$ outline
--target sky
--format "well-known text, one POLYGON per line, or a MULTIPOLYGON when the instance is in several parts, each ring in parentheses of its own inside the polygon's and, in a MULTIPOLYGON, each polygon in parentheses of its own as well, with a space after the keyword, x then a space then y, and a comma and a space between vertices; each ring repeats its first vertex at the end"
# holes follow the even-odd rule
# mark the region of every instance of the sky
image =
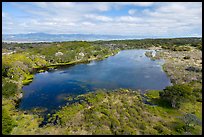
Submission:
POLYGON ((5 34, 34 33, 64 34, 85 34, 120 35, 124 35, 147 36, 151 37, 155 36, 166 37, 180 37, 197 36, 202 37, 202 2, 138 2, 74 2, 76 3, 70 2, 2 2, 2 33, 5 34))

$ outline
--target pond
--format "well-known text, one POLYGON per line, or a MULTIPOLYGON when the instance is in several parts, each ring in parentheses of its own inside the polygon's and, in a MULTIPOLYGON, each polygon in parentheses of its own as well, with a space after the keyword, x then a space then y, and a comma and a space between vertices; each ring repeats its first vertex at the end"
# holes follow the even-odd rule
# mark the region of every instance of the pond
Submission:
POLYGON ((23 87, 23 96, 19 105, 19 108, 23 110, 27 110, 38 107, 43 108, 49 111, 56 109, 60 106, 65 105, 68 101, 63 98, 70 96, 82 94, 102 88, 105 89, 115 89, 122 88, 135 89, 139 89, 142 91, 150 89, 160 90, 171 84, 170 80, 166 74, 162 69, 163 60, 152 60, 145 56, 145 52, 150 50, 144 50, 140 49, 138 50, 125 50, 121 51, 117 54, 101 61, 93 61, 87 64, 79 64, 72 66, 66 66, 62 67, 52 70, 41 73, 36 73, 33 80, 30 84, 23 87))

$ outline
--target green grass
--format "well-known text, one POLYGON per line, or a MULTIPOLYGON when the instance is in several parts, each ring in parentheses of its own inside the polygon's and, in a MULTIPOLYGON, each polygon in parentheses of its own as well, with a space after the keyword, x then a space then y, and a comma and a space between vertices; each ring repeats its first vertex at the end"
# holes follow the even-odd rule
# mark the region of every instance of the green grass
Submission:
POLYGON ((157 90, 149 90, 145 95, 150 98, 158 98, 159 96, 159 92, 161 91, 157 90))

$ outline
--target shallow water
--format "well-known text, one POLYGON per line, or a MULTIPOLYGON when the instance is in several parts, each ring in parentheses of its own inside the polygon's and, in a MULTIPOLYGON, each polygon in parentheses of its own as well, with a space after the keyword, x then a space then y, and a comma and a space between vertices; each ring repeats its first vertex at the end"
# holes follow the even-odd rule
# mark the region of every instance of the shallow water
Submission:
POLYGON ((156 60, 154 61, 145 56, 145 52, 148 50, 123 50, 117 54, 101 61, 93 61, 87 64, 80 64, 72 66, 66 66, 48 72, 40 73, 36 74, 34 78, 32 83, 23 87, 23 97, 19 105, 19 108, 25 110, 31 109, 37 107, 46 108, 48 111, 56 109, 60 106, 65 105, 67 101, 63 99, 70 95, 77 95, 86 93, 90 91, 94 91, 100 88, 111 89, 124 88, 135 89, 139 89, 143 91, 149 89, 156 89, 160 90, 171 84, 170 80, 162 69, 161 64, 165 62, 161 60, 156 60))

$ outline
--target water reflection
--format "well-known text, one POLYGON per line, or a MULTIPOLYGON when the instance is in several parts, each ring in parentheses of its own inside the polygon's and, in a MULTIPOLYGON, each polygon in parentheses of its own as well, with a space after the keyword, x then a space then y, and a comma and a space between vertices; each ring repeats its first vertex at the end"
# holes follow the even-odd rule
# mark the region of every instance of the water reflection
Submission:
POLYGON ((94 91, 100 88, 111 89, 124 88, 145 90, 150 89, 163 89, 167 86, 170 85, 170 81, 166 74, 162 70, 161 64, 165 62, 162 60, 156 60, 154 61, 145 56, 145 52, 148 50, 124 50, 114 56, 112 56, 102 61, 93 61, 87 64, 79 64, 77 65, 58 68, 55 70, 50 71, 36 74, 34 79, 32 83, 23 87, 23 97, 19 105, 21 109, 30 109, 34 107, 40 107, 47 108, 49 112, 49 110, 55 109, 67 103, 67 101, 63 99, 70 95, 77 95, 86 93, 90 91, 94 91))

